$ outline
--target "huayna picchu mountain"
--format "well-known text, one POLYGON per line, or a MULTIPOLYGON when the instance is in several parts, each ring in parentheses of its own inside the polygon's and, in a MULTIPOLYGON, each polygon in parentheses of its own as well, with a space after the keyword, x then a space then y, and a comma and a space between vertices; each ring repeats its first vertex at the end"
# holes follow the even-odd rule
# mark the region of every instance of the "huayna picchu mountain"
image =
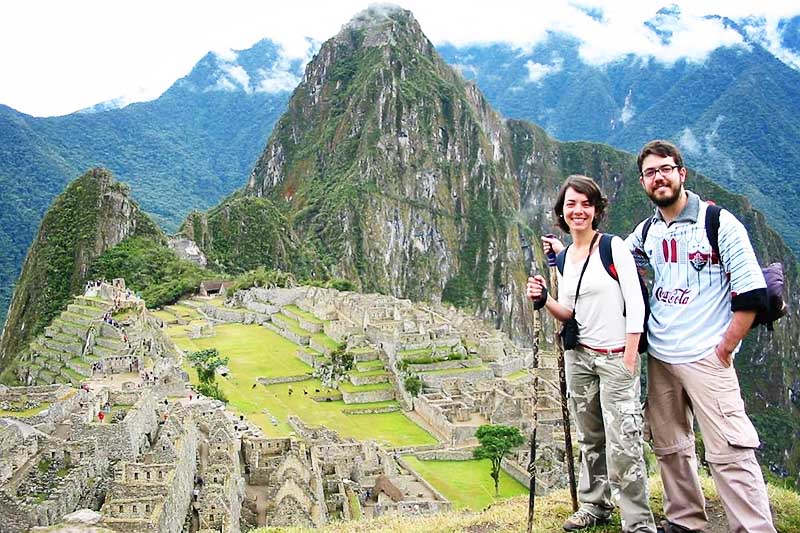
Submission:
POLYGON ((440 58, 409 11, 372 8, 355 17, 338 35, 325 43, 310 65, 249 179, 243 194, 265 198, 284 213, 302 242, 311 248, 325 271, 357 281, 363 291, 377 291, 414 298, 440 298, 461 305, 475 306, 500 321, 523 316, 520 286, 526 273, 515 215, 519 200, 506 127, 475 87, 467 84, 440 58))
MULTIPOLYGON (((268 267, 287 267, 303 277, 334 276, 352 279, 363 292, 375 291, 413 299, 434 299, 469 308, 526 343, 530 332, 530 307, 523 299, 522 286, 528 272, 520 242, 554 230, 549 213, 562 179, 576 172, 596 178, 612 200, 608 229, 624 236, 653 209, 638 183, 635 157, 603 145, 588 143, 561 143, 550 138, 541 128, 522 121, 503 121, 474 85, 465 81, 443 62, 410 13, 400 9, 371 8, 356 17, 323 46, 311 62, 244 188, 207 214, 194 214, 183 230, 201 243, 207 255, 234 272, 261 260, 268 267), (267 248, 257 228, 282 236, 267 248), (247 265, 236 266, 239 257, 246 258, 247 265)), ((797 265, 791 252, 745 198, 726 192, 699 174, 690 173, 689 187, 734 212, 748 227, 761 261, 783 260, 787 269, 792 314, 771 336, 759 330, 750 335, 738 361, 750 409, 765 437, 765 451, 775 470, 796 475, 800 449, 796 444, 800 435, 800 362, 795 340, 800 333, 798 318, 797 265)), ((538 269, 546 269, 537 247, 538 269)))
POLYGON ((128 281, 128 288, 138 291, 153 305, 174 301, 182 294, 197 286, 206 273, 203 269, 187 261, 180 260, 168 246, 166 236, 132 199, 128 185, 116 180, 108 170, 95 168, 76 179, 55 200, 43 219, 37 236, 27 255, 21 275, 16 285, 9 313, 0 341, 0 370, 9 378, 17 357, 27 351, 29 343, 66 309, 73 297, 83 294, 86 280, 123 277, 128 281))

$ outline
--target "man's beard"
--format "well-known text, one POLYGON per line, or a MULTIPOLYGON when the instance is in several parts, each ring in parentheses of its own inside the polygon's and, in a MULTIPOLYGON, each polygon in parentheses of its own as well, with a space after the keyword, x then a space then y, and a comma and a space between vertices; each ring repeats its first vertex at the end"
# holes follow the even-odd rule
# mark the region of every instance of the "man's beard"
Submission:
POLYGON ((670 194, 666 196, 657 196, 653 193, 647 192, 648 196, 655 205, 662 208, 667 207, 673 204, 680 199, 682 189, 681 184, 677 184, 677 189, 671 183, 669 186, 670 194))

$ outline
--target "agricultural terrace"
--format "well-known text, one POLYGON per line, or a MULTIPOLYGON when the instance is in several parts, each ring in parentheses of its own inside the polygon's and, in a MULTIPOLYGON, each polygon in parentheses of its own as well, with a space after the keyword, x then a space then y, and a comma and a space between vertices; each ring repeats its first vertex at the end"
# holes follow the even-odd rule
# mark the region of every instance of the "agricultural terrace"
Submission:
MULTIPOLYGON (((287 421, 289 415, 297 416, 307 424, 314 426, 323 425, 338 432, 342 436, 364 440, 369 439, 394 447, 435 444, 436 440, 399 410, 385 413, 347 414, 351 410, 390 407, 398 407, 396 400, 346 406, 342 400, 316 401, 313 397, 338 396, 337 391, 330 391, 318 380, 311 377, 312 368, 294 356, 299 346, 272 331, 258 325, 222 324, 215 327, 214 336, 192 339, 187 336, 188 326, 170 325, 167 331, 178 347, 187 353, 214 347, 229 360, 230 375, 216 378, 229 402, 229 407, 243 414, 254 423, 258 424, 267 436, 286 436, 292 431, 287 421), (257 377, 279 377, 307 375, 309 379, 298 382, 253 387, 257 377)), ((197 382, 196 372, 187 366, 193 383, 197 382)))
POLYGON ((500 485, 500 497, 494 498, 494 482, 490 475, 491 469, 491 463, 489 459, 459 461, 421 460, 411 455, 403 457, 406 462, 426 480, 451 501, 455 509, 469 509, 478 511, 497 501, 528 493, 528 489, 501 469, 500 485))

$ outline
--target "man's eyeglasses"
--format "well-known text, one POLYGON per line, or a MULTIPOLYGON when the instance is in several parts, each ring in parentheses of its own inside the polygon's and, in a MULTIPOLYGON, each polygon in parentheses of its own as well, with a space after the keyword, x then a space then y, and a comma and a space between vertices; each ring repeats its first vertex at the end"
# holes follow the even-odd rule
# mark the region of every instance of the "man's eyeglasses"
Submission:
POLYGON ((653 178, 658 173, 665 177, 672 173, 674 169, 680 168, 680 165, 661 165, 663 166, 653 168, 649 168, 645 170, 641 173, 642 176, 649 179, 653 178))

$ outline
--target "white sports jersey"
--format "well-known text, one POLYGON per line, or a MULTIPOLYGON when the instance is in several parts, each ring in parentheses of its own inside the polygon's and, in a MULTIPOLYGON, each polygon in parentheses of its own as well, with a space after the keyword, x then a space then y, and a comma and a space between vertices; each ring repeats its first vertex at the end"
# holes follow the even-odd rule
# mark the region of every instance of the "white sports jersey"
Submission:
POLYGON ((732 318, 731 297, 767 286, 752 248, 746 229, 732 214, 725 210, 721 210, 718 236, 720 257, 713 253, 705 229, 706 204, 694 193, 687 191, 688 203, 679 216, 667 226, 657 209, 645 243, 641 239, 644 222, 640 223, 626 241, 639 266, 651 266, 654 272, 650 301, 651 315, 648 324, 649 354, 669 364, 689 363, 711 355, 727 329, 732 318))

